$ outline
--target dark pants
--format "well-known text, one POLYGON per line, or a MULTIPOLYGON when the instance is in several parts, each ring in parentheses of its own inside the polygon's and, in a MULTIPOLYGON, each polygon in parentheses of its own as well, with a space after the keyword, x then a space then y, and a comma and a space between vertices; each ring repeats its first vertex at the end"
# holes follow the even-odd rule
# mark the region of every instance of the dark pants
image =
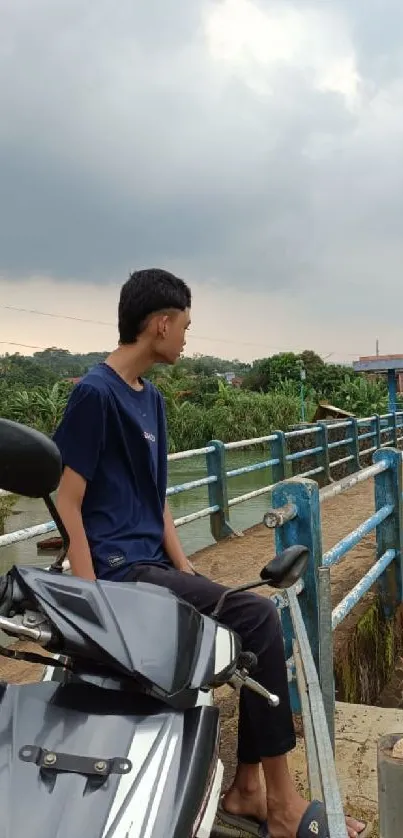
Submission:
MULTIPOLYGON (((258 667, 252 676, 271 692, 279 696, 281 704, 276 708, 271 707, 264 698, 245 688, 241 688, 238 736, 238 758, 241 763, 255 764, 265 757, 284 755, 295 747, 296 742, 289 697, 282 631, 276 608, 270 599, 248 592, 234 594, 227 599, 219 618, 220 623, 235 631, 241 637, 243 650, 253 652, 258 658, 258 667)), ((210 615, 225 588, 201 575, 192 575, 159 565, 135 564, 124 581, 142 581, 167 588, 206 615, 210 615)))

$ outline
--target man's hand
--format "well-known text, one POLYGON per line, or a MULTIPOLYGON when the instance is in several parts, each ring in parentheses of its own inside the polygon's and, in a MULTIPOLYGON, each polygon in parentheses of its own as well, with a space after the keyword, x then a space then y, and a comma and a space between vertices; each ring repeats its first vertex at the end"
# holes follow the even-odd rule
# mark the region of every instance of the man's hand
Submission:
POLYGON ((177 570, 194 575, 195 571, 186 556, 183 549, 175 527, 172 515, 166 501, 164 512, 164 548, 173 565, 177 570))
POLYGON ((184 572, 193 575, 195 574, 195 571, 191 563, 187 560, 183 565, 177 568, 178 569, 182 572, 184 572))

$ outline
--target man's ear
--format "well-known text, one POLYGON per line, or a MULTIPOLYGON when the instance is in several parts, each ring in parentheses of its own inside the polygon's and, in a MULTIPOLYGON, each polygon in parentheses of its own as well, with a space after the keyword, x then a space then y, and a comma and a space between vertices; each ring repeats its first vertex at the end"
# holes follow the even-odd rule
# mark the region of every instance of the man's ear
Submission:
POLYGON ((156 329, 158 337, 163 338, 165 337, 167 333, 169 316, 165 314, 163 315, 158 315, 156 323, 157 329, 156 329))

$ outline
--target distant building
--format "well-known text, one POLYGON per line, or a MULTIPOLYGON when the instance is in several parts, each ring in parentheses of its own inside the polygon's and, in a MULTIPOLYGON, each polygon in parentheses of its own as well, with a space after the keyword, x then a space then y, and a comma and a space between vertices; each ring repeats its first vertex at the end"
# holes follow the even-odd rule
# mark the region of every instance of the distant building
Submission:
POLYGON ((353 367, 356 372, 363 372, 367 374, 369 379, 373 380, 378 378, 389 371, 395 370, 396 382, 396 393, 403 393, 403 355, 395 355, 361 356, 358 362, 354 362, 353 367))
POLYGON ((227 383, 232 385, 233 387, 240 388, 243 380, 243 377, 237 376, 235 372, 229 371, 230 372, 221 373, 215 372, 216 376, 223 379, 227 381, 227 383))

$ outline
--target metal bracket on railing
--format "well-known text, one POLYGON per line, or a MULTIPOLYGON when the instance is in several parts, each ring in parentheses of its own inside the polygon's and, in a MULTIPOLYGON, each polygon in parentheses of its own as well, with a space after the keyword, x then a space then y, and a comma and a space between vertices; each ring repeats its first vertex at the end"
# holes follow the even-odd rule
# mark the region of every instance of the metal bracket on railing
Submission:
POLYGON ((295 681, 296 681, 296 667, 294 655, 286 660, 287 680, 289 684, 295 681))
POLYGON ((270 599, 271 598, 278 611, 280 611, 285 608, 288 607, 288 602, 285 597, 284 595, 276 593, 276 594, 271 595, 270 599))
MULTIPOLYGON (((289 602, 286 589, 284 589, 282 593, 274 593, 270 595, 270 599, 272 600, 278 611, 282 610, 289 607, 289 602)), ((303 579, 299 579, 292 588, 297 596, 301 594, 304 589, 304 583, 303 579)))
POLYGON ((295 504, 289 503, 277 509, 270 508, 264 515, 263 522, 266 527, 271 529, 280 526, 282 526, 286 523, 294 519, 297 515, 297 508, 295 504))
MULTIPOLYGON (((287 592, 285 589, 281 594, 277 593, 270 596, 278 611, 289 608, 289 601, 287 592)), ((287 678, 289 684, 290 684, 296 681, 296 668, 294 656, 293 655, 286 660, 287 678)), ((304 583, 302 579, 299 579, 292 589, 298 597, 304 589, 304 583)))

